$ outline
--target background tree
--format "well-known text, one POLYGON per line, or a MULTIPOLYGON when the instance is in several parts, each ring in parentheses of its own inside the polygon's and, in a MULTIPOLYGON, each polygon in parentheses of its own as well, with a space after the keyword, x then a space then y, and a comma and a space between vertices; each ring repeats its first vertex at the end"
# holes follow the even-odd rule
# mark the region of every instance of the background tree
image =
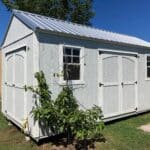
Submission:
POLYGON ((87 25, 91 25, 90 19, 93 17, 94 17, 94 13, 92 9, 93 0, 2 0, 2 1, 6 6, 7 8, 12 9, 14 8, 17 9, 30 12, 48 16, 52 17, 69 21, 76 23, 87 25))

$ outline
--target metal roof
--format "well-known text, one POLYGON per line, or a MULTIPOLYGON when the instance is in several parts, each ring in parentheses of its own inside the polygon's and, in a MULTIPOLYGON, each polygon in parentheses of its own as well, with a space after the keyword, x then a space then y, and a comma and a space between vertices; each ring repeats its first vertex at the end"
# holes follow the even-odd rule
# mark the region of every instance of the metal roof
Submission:
POLYGON ((13 10, 13 14, 25 24, 30 27, 34 31, 38 29, 44 30, 48 31, 47 30, 54 32, 69 34, 77 36, 85 37, 95 39, 108 41, 120 43, 124 43, 126 44, 139 46, 150 47, 150 43, 139 38, 132 36, 125 35, 111 32, 98 29, 92 27, 84 26, 86 25, 81 25, 69 22, 56 19, 31 13, 18 10, 13 10))

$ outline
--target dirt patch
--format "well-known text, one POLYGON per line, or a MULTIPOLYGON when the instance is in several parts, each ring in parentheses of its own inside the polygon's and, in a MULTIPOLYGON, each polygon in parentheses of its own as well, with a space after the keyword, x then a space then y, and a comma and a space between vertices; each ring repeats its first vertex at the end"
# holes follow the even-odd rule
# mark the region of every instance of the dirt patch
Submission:
POLYGON ((60 146, 55 145, 51 145, 51 146, 48 144, 44 144, 38 147, 40 148, 37 150, 76 150, 74 146, 73 145, 69 145, 65 147, 64 145, 58 145, 60 146))
POLYGON ((137 128, 142 130, 145 132, 146 132, 150 133, 150 124, 146 124, 148 125, 143 125, 137 128))
POLYGON ((72 144, 67 144, 67 142, 66 138, 62 138, 60 139, 55 137, 55 138, 52 139, 54 140, 48 140, 47 138, 47 142, 45 141, 44 143, 44 141, 41 143, 39 143, 38 150, 96 150, 96 143, 99 142, 105 142, 105 139, 96 140, 92 141, 94 140, 88 140, 80 141, 74 140, 72 144))
POLYGON ((18 144, 25 143, 26 142, 23 134, 20 133, 20 130, 18 133, 18 129, 12 126, 10 127, 5 129, 0 132, 0 145, 2 143, 6 144, 10 144, 13 143, 18 144))

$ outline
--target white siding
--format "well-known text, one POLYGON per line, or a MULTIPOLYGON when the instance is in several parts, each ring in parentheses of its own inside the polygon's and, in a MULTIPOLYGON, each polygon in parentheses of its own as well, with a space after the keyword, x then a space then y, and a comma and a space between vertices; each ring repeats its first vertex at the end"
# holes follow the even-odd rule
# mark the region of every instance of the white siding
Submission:
MULTIPOLYGON (((40 70, 43 70, 46 76, 47 80, 49 84, 53 94, 53 98, 56 98, 62 87, 63 86, 59 85, 59 78, 53 76, 54 73, 58 73, 59 71, 59 44, 63 44, 75 46, 82 46, 80 42, 72 39, 68 40, 66 38, 53 36, 42 35, 41 40, 42 40, 40 46, 40 70)), ((81 105, 82 105, 87 108, 91 107, 94 104, 98 105, 97 96, 97 89, 98 85, 97 76, 98 72, 97 67, 97 60, 98 52, 96 49, 90 48, 86 48, 85 46, 84 51, 84 80, 83 80, 85 84, 78 85, 74 85, 75 90, 74 91, 75 97, 76 95, 77 100, 80 100, 81 105)))
POLYGON ((7 33, 6 39, 5 40, 3 46, 5 46, 22 38, 28 35, 33 32, 33 31, 26 26, 20 21, 15 17, 13 17, 12 20, 11 25, 10 23, 9 29, 7 33))
MULTIPOLYGON (((123 52, 139 53, 140 58, 137 58, 138 70, 138 85, 137 83, 138 89, 138 111, 149 109, 150 111, 150 91, 149 93, 150 85, 150 81, 145 80, 145 55, 150 53, 148 49, 136 47, 122 46, 117 45, 94 42, 86 40, 80 40, 73 38, 69 38, 62 36, 57 36, 45 34, 40 34, 40 70, 43 70, 46 76, 47 80, 50 85, 50 89, 51 89, 53 94, 53 98, 56 98, 58 94, 61 90, 61 85, 59 85, 59 79, 53 76, 54 73, 58 73, 59 71, 59 44, 70 45, 75 46, 84 47, 85 62, 84 69, 84 80, 85 84, 81 85, 74 85, 75 89, 74 94, 81 105, 81 107, 83 106, 87 108, 91 107, 94 104, 98 105, 99 103, 100 105, 100 97, 98 97, 98 83, 98 49, 105 49, 123 52)), ((115 102, 113 105, 111 102, 110 106, 115 108, 115 102)), ((111 99, 111 95, 109 95, 110 97, 111 99)))
MULTIPOLYGON (((38 46, 38 42, 37 38, 35 34, 33 34, 13 44, 2 49, 3 64, 3 68, 2 74, 3 72, 2 79, 2 110, 5 115, 11 120, 13 121, 17 121, 16 118, 15 119, 12 113, 10 116, 7 116, 6 109, 6 104, 10 102, 10 99, 5 98, 7 97, 5 91, 5 75, 6 77, 5 70, 6 70, 5 65, 5 54, 19 48, 23 46, 27 46, 26 57, 27 58, 26 61, 26 84, 27 86, 31 86, 36 84, 34 76, 36 70, 37 73, 38 69, 38 62, 39 64, 38 57, 38 50, 39 52, 38 46)), ((25 118, 28 117, 29 125, 29 130, 32 137, 38 137, 39 135, 39 128, 37 123, 35 123, 35 122, 30 112, 31 112, 32 109, 35 103, 34 102, 33 94, 32 93, 28 91, 26 94, 26 103, 24 107, 25 107, 25 116, 27 116, 23 119, 27 119, 25 118)), ((22 110, 17 109, 17 112, 18 114, 22 112, 22 110)), ((17 123, 15 123, 19 126, 21 125, 17 123)), ((21 122, 24 120, 18 120, 21 122)), ((22 97, 24 96, 23 94, 22 97)), ((18 71, 20 71, 19 69, 18 71)), ((22 108, 21 106, 20 108, 22 108)))
POLYGON ((141 53, 140 54, 138 67, 138 80, 139 82, 138 87, 138 91, 139 110, 144 111, 142 110, 150 109, 150 80, 147 80, 146 77, 146 54, 150 54, 150 51, 146 50, 141 53))

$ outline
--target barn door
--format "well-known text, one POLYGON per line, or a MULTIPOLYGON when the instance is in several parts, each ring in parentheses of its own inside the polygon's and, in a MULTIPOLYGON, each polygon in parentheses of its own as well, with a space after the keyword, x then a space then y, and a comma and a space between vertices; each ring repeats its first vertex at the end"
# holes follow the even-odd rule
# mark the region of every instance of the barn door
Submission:
POLYGON ((7 113, 11 116, 13 116, 16 120, 20 122, 20 121, 24 119, 24 115, 25 97, 24 84, 25 86, 25 49, 20 49, 17 51, 15 51, 11 53, 6 54, 6 83, 5 81, 6 89, 6 98, 7 96, 6 105, 7 113))
POLYGON ((119 91, 120 87, 119 76, 119 57, 118 55, 108 54, 101 54, 101 64, 100 69, 101 77, 99 85, 101 92, 100 96, 101 96, 102 103, 102 107, 104 115, 107 116, 114 115, 119 113, 119 91))
POLYGON ((137 57, 136 59, 135 55, 130 55, 117 53, 105 52, 104 52, 99 55, 99 78, 100 104, 102 108, 104 115, 104 117, 109 117, 122 114, 124 113, 128 113, 134 111, 135 111, 136 105, 136 87, 137 83, 136 72, 136 63, 137 57))
POLYGON ((21 50, 19 51, 14 54, 15 60, 14 69, 15 67, 14 71, 15 71, 14 75, 15 75, 14 79, 14 83, 15 105, 15 117, 19 120, 23 120, 24 118, 24 113, 25 109, 24 111, 25 102, 24 98, 25 90, 24 92, 25 78, 25 51, 23 50, 21 50))

